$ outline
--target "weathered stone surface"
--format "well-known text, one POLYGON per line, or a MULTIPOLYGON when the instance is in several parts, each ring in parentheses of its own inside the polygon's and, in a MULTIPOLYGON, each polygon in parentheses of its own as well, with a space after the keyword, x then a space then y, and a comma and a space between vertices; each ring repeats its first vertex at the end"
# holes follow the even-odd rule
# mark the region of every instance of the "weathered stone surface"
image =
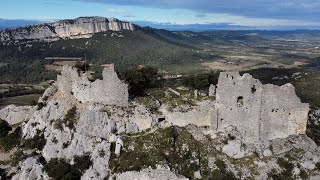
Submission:
POLYGON ((182 96, 180 95, 182 94, 177 91, 171 88, 168 88, 169 91, 178 96, 182 96))
MULTIPOLYGON (((189 178, 179 177, 168 169, 163 167, 157 167, 157 169, 143 169, 143 170, 139 172, 135 171, 131 171, 125 172, 121 174, 115 175, 116 179, 123 180, 133 179, 134 180, 161 180, 165 179, 176 180, 186 180, 189 178)), ((112 177, 109 178, 112 179, 112 177)))
POLYGON ((173 125, 180 126, 195 125, 199 127, 206 126, 210 126, 210 119, 214 118, 214 113, 213 115, 212 111, 214 108, 214 102, 210 101, 205 101, 197 103, 199 104, 191 110, 186 112, 172 112, 168 111, 165 107, 161 107, 160 111, 165 119, 164 124, 164 126, 169 126, 173 125))
POLYGON ((197 99, 198 97, 198 90, 194 90, 194 99, 197 99))
POLYGON ((23 122, 30 119, 35 111, 35 107, 29 106, 20 106, 10 105, 2 109, 0 109, 0 119, 2 119, 6 121, 11 125, 23 122))
POLYGON ((105 68, 102 74, 104 80, 97 80, 93 82, 90 82, 86 74, 78 73, 76 68, 69 66, 64 66, 60 76, 57 77, 57 81, 58 89, 64 93, 67 97, 73 95, 76 99, 82 103, 89 102, 101 103, 105 105, 128 106, 128 85, 122 82, 121 81, 114 70, 114 66, 112 63, 110 66, 105 68))
POLYGON ((222 72, 220 75, 216 92, 216 114, 211 123, 212 128, 219 132, 223 132, 225 128, 231 125, 237 127, 238 131, 242 133, 243 139, 245 143, 263 143, 276 138, 285 138, 293 134, 305 134, 309 109, 309 105, 305 103, 302 103, 295 93, 295 89, 291 84, 287 84, 280 87, 270 84, 264 85, 258 80, 247 74, 240 76, 238 72, 222 72))
POLYGON ((216 90, 216 86, 212 84, 211 84, 209 88, 208 96, 210 97, 215 96, 216 90))
POLYGON ((109 30, 113 31, 132 30, 136 30, 137 26, 128 22, 124 22, 114 18, 94 17, 80 17, 80 18, 69 20, 64 20, 56 22, 36 25, 28 26, 19 28, 0 31, 0 41, 5 42, 12 41, 27 40, 50 41, 55 41, 61 38, 69 38, 73 39, 82 38, 89 38, 95 33, 108 31, 109 30))
POLYGON ((228 156, 236 159, 241 158, 245 156, 245 152, 242 147, 242 142, 239 140, 231 140, 233 141, 228 141, 228 145, 227 143, 224 147, 223 145, 222 152, 223 152, 228 155, 228 156))
POLYGON ((96 145, 95 149, 92 151, 91 158, 93 165, 85 172, 81 178, 82 180, 86 180, 90 179, 94 180, 98 179, 102 179, 108 175, 109 163, 110 153, 109 148, 110 150, 110 145, 108 142, 104 141, 96 145))
POLYGON ((115 152, 116 155, 120 155, 121 149, 123 145, 123 140, 122 142, 121 137, 118 137, 116 141, 116 145, 115 152))
POLYGON ((11 178, 14 180, 47 180, 50 178, 41 170, 43 169, 43 165, 39 163, 37 159, 32 157, 31 157, 29 158, 28 158, 23 162, 22 163, 20 167, 21 167, 21 173, 17 173, 16 175, 11 178))
POLYGON ((195 179, 202 179, 202 177, 200 171, 196 171, 195 173, 194 171, 194 175, 195 179))

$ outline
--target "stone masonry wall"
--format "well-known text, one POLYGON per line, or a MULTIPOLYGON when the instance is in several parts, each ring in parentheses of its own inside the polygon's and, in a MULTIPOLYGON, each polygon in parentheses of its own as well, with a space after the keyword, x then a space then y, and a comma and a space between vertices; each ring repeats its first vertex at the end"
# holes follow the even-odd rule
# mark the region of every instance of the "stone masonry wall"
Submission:
POLYGON ((280 87, 270 84, 264 85, 258 80, 247 74, 240 76, 238 72, 222 72, 220 75, 216 91, 216 102, 215 111, 216 115, 211 122, 212 128, 218 132, 223 132, 225 128, 231 125, 236 127, 239 132, 241 132, 245 142, 252 143, 263 143, 276 138, 285 138, 290 135, 299 134, 304 134, 306 130, 307 120, 309 109, 309 104, 302 103, 295 93, 295 89, 291 84, 287 84, 280 87))
POLYGON ((78 101, 83 103, 87 102, 100 103, 105 105, 128 106, 128 85, 122 82, 121 81, 114 70, 114 66, 113 64, 108 67, 104 68, 103 73, 102 71, 103 80, 97 80, 93 82, 89 81, 86 74, 78 73, 77 69, 70 66, 64 66, 60 76, 57 77, 57 81, 58 89, 63 92, 67 96, 74 95, 78 101))

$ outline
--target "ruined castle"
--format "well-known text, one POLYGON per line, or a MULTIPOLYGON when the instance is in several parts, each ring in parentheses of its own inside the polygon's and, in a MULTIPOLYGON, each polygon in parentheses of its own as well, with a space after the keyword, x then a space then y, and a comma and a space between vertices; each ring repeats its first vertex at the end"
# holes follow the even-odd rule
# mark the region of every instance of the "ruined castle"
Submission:
MULTIPOLYGON (((299 98, 295 93, 294 85, 288 84, 281 86, 269 84, 264 85, 258 80, 247 74, 240 76, 239 72, 222 72, 220 74, 216 90, 216 102, 204 102, 200 103, 198 108, 188 112, 162 112, 167 122, 177 126, 182 125, 193 124, 199 126, 210 126, 214 133, 224 132, 227 127, 235 127, 241 135, 244 142, 251 144, 266 144, 271 140, 279 138, 286 138, 291 135, 305 134, 309 109, 309 104, 301 102, 299 98)), ((105 105, 128 106, 128 86, 118 78, 113 65, 110 65, 103 70, 103 80, 89 81, 86 73, 79 73, 76 68, 69 66, 64 66, 61 75, 58 76, 57 81, 58 89, 63 92, 66 96, 74 96, 80 103, 99 103, 105 105)))
MULTIPOLYGON (((86 73, 70 66, 65 66, 55 82, 47 89, 39 101, 45 102, 43 107, 19 107, 9 106, 0 110, 0 117, 12 124, 22 123, 22 137, 37 142, 34 138, 42 132, 45 143, 43 149, 39 151, 42 157, 48 162, 53 158, 64 159, 70 164, 76 156, 81 156, 89 153, 92 164, 82 175, 81 179, 101 179, 110 175, 111 169, 115 166, 110 163, 112 151, 121 158, 121 147, 126 143, 125 148, 129 147, 129 153, 140 150, 132 146, 137 142, 122 141, 122 133, 126 134, 126 138, 136 137, 140 139, 138 132, 152 132, 141 135, 148 137, 138 140, 143 142, 149 138, 153 138, 153 130, 174 126, 186 127, 195 140, 185 135, 187 141, 198 142, 202 141, 211 144, 209 151, 201 151, 209 163, 203 165, 212 168, 216 160, 222 158, 231 167, 235 167, 246 173, 253 169, 241 169, 253 166, 254 172, 259 171, 259 176, 248 175, 247 177, 259 179, 269 179, 266 174, 278 166, 274 163, 285 153, 298 149, 301 154, 293 164, 300 164, 305 169, 317 171, 315 164, 319 162, 319 147, 306 136, 287 136, 305 134, 309 108, 308 104, 302 103, 295 93, 294 87, 290 84, 279 86, 269 84, 265 85, 248 74, 241 75, 237 72, 222 72, 216 88, 212 84, 209 89, 209 96, 216 96, 216 100, 203 96, 202 100, 194 98, 189 100, 198 104, 188 111, 167 111, 165 102, 158 109, 159 113, 154 113, 144 105, 134 101, 129 107, 128 98, 128 86, 118 78, 113 65, 104 67, 102 80, 89 81, 86 73), (259 154, 259 158, 251 159, 245 159, 247 166, 238 166, 217 152, 221 152, 234 159, 240 159, 255 152, 259 154), (67 125, 71 121, 66 119, 69 110, 76 106, 76 111, 74 127, 67 125), (205 135, 210 135, 218 141, 206 141, 205 135), (111 143, 116 143, 113 150, 111 143), (283 154, 277 156, 278 152, 283 154)), ((38 155, 21 160, 19 172, 15 167, 11 171, 16 173, 12 179, 50 179, 43 169, 38 155)), ((183 144, 180 151, 194 154, 199 153, 199 148, 193 148, 197 151, 190 151, 188 144, 183 144)), ((130 171, 126 171, 131 175, 123 179, 129 179, 137 176, 130 171)), ((168 169, 162 179, 173 179, 166 176, 168 169)), ((154 145, 158 147, 158 141, 151 141, 154 145)), ((177 91, 173 90, 171 92, 178 96, 177 91)), ((122 157, 127 158, 128 154, 122 157)), ((187 98, 192 98, 188 94, 187 98)))
POLYGON ((103 80, 98 79, 93 82, 89 81, 87 74, 79 72, 76 68, 69 66, 63 66, 63 69, 60 76, 59 74, 57 78, 57 83, 58 89, 64 93, 67 96, 73 95, 78 101, 84 103, 88 102, 95 103, 100 103, 105 105, 128 106, 128 85, 122 82, 121 81, 114 70, 114 65, 112 64, 107 67, 105 67, 102 73, 103 80))
POLYGON ((286 84, 280 87, 275 85, 269 84, 263 85, 259 80, 255 79, 249 74, 245 74, 241 76, 238 72, 222 72, 219 78, 216 91, 216 98, 215 109, 211 117, 211 126, 214 131, 219 132, 223 132, 226 127, 230 126, 234 126, 242 135, 243 140, 248 143, 265 143, 272 139, 281 138, 286 138, 291 135, 305 134, 309 109, 309 104, 301 102, 299 98, 295 93, 295 88, 290 84, 286 84))

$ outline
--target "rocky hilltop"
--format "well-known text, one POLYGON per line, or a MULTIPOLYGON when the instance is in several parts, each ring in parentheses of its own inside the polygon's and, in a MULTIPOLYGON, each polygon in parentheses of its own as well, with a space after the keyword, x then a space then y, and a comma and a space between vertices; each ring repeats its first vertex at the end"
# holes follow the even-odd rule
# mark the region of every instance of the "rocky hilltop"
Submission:
POLYGON ((82 38, 87 38, 91 37, 95 33, 110 31, 135 30, 138 26, 128 22, 124 22, 114 18, 94 17, 79 17, 79 18, 67 20, 62 20, 57 22, 41 24, 22 27, 17 28, 13 29, 8 29, 0 31, 0 41, 5 42, 26 40, 47 41, 55 41, 61 38, 69 38, 73 39, 82 38))
POLYGON ((17 145, 10 150, 8 145, 4 146, 9 151, 12 159, 3 157, 0 169, 6 169, 6 174, 15 179, 23 180, 30 179, 133 179, 245 179, 319 179, 320 169, 320 148, 305 134, 308 117, 309 105, 301 102, 295 93, 294 87, 290 84, 279 86, 269 84, 265 85, 248 74, 241 75, 237 72, 221 73, 217 86, 211 85, 208 92, 204 94, 197 91, 183 93, 178 89, 164 88, 162 94, 169 99, 180 97, 183 103, 175 107, 160 99, 152 99, 144 103, 138 100, 128 101, 128 86, 119 80, 111 64, 103 70, 103 80, 88 81, 87 74, 69 66, 65 66, 57 81, 50 86, 39 100, 37 107, 19 107, 9 106, 0 110, 2 129, 5 130, 0 137, 0 143, 9 141, 17 145))

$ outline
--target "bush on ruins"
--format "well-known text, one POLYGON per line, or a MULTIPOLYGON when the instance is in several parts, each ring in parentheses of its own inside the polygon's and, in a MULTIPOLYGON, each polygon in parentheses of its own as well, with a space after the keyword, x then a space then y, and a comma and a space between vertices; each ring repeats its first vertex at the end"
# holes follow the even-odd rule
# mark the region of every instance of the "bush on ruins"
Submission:
POLYGON ((150 67, 143 67, 141 68, 133 68, 125 72, 125 79, 129 86, 129 93, 131 97, 141 96, 145 94, 145 90, 155 86, 156 85, 156 81, 158 78, 158 71, 156 68, 150 67))
POLYGON ((217 84, 219 76, 219 72, 217 72, 211 71, 211 72, 195 75, 193 75, 187 76, 182 79, 182 82, 185 86, 190 87, 196 89, 204 90, 209 88, 210 84, 217 84))

